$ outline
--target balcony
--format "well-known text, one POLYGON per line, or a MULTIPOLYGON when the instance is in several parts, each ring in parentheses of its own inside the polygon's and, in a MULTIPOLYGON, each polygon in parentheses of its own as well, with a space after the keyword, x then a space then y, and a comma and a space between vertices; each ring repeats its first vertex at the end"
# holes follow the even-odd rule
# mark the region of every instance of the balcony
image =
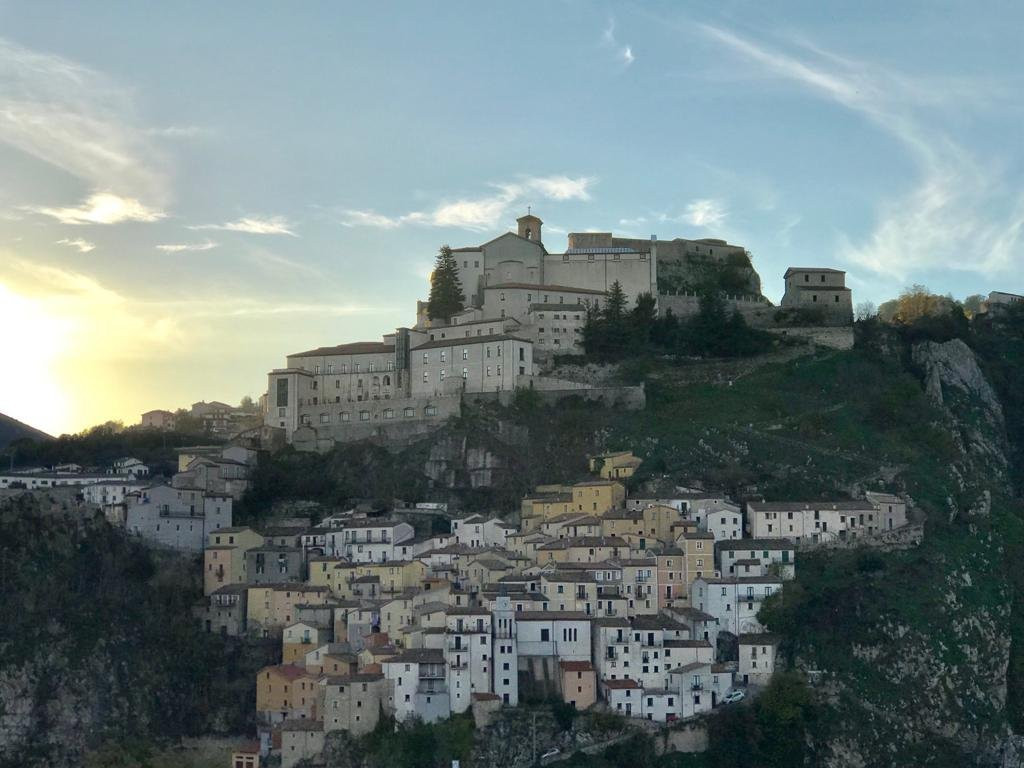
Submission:
POLYGON ((464 670, 468 668, 468 662, 464 660, 460 660, 452 659, 449 663, 449 668, 456 671, 460 670, 464 670))
POLYGON ((447 693, 447 686, 443 679, 439 680, 425 680, 421 679, 417 686, 417 694, 433 695, 447 693))
POLYGON ((700 691, 704 690, 704 686, 702 682, 695 682, 697 683, 692 683, 690 687, 691 691, 700 691))

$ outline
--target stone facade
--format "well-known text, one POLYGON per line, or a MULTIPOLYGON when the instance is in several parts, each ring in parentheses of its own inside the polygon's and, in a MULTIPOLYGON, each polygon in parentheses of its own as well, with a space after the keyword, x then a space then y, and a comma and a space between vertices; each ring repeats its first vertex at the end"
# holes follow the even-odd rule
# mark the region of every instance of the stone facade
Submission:
POLYGON ((845 271, 819 267, 811 268, 790 267, 784 274, 785 292, 781 302, 782 309, 805 311, 812 311, 821 315, 820 322, 824 325, 847 325, 852 323, 852 295, 850 289, 845 286, 845 271))

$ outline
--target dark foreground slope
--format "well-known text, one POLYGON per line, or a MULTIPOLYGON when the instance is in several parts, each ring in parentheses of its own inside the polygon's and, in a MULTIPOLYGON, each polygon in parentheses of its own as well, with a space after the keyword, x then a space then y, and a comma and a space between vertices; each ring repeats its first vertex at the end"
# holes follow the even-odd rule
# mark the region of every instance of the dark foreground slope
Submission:
POLYGON ((214 732, 240 733, 251 727, 255 692, 255 673, 264 659, 263 650, 201 633, 190 617, 190 606, 200 595, 198 565, 190 559, 160 556, 128 540, 101 519, 87 520, 44 506, 27 494, 0 503, 0 766, 82 766, 86 751, 107 742, 143 741, 152 744, 182 736, 214 732))

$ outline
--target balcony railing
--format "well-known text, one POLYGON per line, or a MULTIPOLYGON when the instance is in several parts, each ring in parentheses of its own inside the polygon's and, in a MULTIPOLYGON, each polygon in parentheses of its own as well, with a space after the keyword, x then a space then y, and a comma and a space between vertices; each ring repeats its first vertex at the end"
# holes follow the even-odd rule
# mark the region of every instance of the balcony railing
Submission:
POLYGON ((449 667, 454 670, 462 670, 468 668, 468 664, 466 661, 462 661, 453 659, 449 663, 449 667))

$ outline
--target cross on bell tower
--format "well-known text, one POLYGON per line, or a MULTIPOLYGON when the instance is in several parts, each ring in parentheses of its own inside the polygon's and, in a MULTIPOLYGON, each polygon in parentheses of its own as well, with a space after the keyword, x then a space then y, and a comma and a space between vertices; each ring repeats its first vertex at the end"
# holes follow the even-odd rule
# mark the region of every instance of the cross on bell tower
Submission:
POLYGON ((528 206, 528 214, 517 219, 518 227, 518 236, 541 244, 541 236, 542 220, 532 214, 532 206, 528 206))

